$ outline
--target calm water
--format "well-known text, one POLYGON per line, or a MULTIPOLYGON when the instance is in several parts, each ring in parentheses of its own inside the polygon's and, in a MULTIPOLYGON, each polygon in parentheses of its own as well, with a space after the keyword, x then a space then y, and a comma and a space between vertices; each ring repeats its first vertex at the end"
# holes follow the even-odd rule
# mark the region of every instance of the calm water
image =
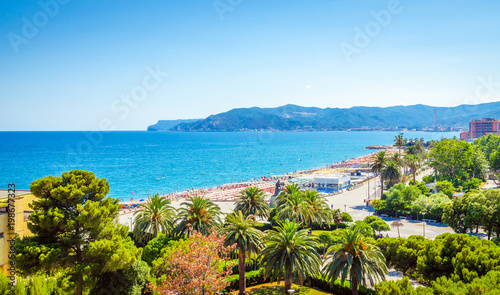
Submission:
MULTIPOLYGON (((30 182, 48 175, 59 175, 63 172, 73 169, 81 169, 93 171, 97 176, 106 178, 111 186, 110 195, 117 198, 130 198, 135 191, 135 196, 146 196, 150 193, 165 193, 192 188, 205 187, 255 178, 273 173, 278 174, 317 167, 369 153, 364 147, 371 145, 392 144, 397 132, 276 132, 194 133, 135 132, 0 132, 0 188, 6 188, 8 183, 15 183, 18 189, 29 189, 30 182)), ((458 136, 458 133, 407 132, 403 135, 408 138, 423 138, 427 140, 458 136)))

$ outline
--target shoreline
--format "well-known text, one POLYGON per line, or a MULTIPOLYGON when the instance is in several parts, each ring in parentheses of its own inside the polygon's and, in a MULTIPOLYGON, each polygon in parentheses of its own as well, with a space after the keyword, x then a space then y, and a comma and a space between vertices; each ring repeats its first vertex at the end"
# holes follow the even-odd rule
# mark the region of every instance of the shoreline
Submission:
MULTIPOLYGON (((303 170, 299 170, 273 176, 262 176, 249 181, 224 184, 211 187, 200 188, 160 195, 171 200, 171 203, 182 201, 191 196, 205 196, 213 202, 234 202, 236 196, 243 190, 248 187, 257 186, 267 194, 266 198, 270 198, 274 193, 275 185, 276 181, 288 181, 295 178, 316 175, 323 175, 345 173, 350 169, 367 169, 371 156, 381 150, 391 153, 397 152, 397 148, 391 145, 385 145, 380 148, 375 150, 369 147, 364 148, 368 153, 364 155, 314 168, 303 170)), ((119 214, 128 214, 136 211, 139 204, 145 203, 148 197, 144 197, 139 201, 126 201, 122 199, 118 202, 123 206, 119 214)))

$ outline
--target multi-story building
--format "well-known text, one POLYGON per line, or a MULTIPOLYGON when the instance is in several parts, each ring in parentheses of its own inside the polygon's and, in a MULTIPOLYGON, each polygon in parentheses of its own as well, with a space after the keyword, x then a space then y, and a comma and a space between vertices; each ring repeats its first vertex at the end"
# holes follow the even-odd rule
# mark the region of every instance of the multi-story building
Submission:
POLYGON ((12 267, 8 257, 16 253, 16 245, 11 241, 17 234, 20 238, 32 235, 27 226, 28 216, 33 212, 28 205, 32 202, 35 197, 30 191, 20 190, 16 190, 15 192, 6 190, 0 190, 0 271, 10 276, 12 267))
POLYGON ((460 137, 463 140, 472 140, 485 135, 492 133, 500 135, 500 121, 492 118, 482 118, 484 119, 471 121, 469 124, 469 132, 461 132, 460 137))

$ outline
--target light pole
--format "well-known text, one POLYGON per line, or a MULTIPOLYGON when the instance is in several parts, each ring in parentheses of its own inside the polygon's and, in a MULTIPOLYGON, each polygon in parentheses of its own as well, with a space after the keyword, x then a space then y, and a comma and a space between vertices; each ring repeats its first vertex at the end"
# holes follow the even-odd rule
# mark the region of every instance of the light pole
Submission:
POLYGON ((345 210, 344 210, 346 213, 346 205, 344 205, 345 210))
POLYGON ((133 229, 132 226, 133 228, 133 218, 132 217, 128 217, 128 218, 130 221, 130 231, 134 230, 133 229))
POLYGON ((370 180, 368 177, 368 189, 367 193, 368 197, 368 200, 370 200, 370 180))
POLYGON ((424 219, 425 219, 425 212, 422 213, 423 217, 422 219, 423 223, 423 236, 425 239, 425 223, 426 223, 424 219))

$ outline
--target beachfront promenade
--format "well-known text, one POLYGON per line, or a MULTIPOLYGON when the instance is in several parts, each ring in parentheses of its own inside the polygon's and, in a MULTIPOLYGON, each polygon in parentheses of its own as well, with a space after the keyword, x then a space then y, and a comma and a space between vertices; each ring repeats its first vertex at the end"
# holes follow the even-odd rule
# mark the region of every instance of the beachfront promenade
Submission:
MULTIPOLYGON (((374 214, 373 208, 368 208, 365 201, 368 197, 368 185, 370 188, 370 200, 376 198, 380 198, 380 183, 379 179, 371 179, 369 186, 367 182, 363 185, 353 190, 344 192, 339 194, 327 197, 329 205, 336 209, 344 210, 351 215, 354 221, 358 220, 362 220, 369 215, 374 214), (375 193, 375 188, 378 191, 375 193)), ((404 224, 400 228, 400 233, 401 237, 407 237, 411 235, 423 235, 423 221, 412 221, 400 220, 404 224)), ((437 223, 425 223, 425 237, 432 239, 438 235, 447 232, 453 233, 452 229, 445 225, 437 223)), ((221 208, 222 213, 229 213, 233 212, 234 206, 234 202, 230 201, 224 202, 213 202, 221 208)), ((119 215, 119 222, 130 227, 133 221, 133 212, 119 215)), ((386 233, 391 237, 398 237, 397 228, 391 228, 390 232, 384 232, 384 237, 386 233)), ((181 200, 172 202, 172 206, 177 209, 184 200, 181 200)), ((386 217, 382 217, 389 225, 395 218, 386 217)), ((418 176, 421 180, 422 175, 418 176)))

